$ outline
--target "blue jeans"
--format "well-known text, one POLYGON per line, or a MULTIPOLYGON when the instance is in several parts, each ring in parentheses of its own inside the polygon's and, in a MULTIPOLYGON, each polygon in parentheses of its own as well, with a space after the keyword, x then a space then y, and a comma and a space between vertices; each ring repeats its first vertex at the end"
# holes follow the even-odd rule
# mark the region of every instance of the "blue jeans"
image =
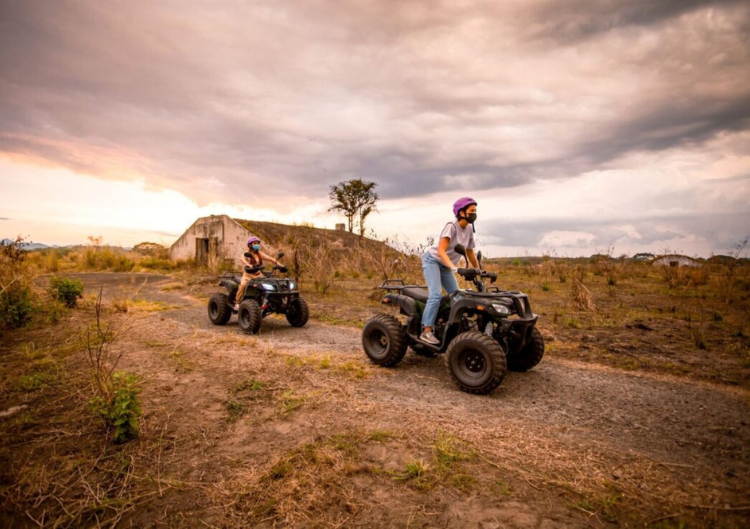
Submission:
POLYGON ((448 295, 458 290, 458 285, 452 271, 427 251, 422 257, 422 268, 427 284, 429 293, 422 319, 423 326, 433 326, 437 317, 438 312, 442 295, 442 289, 443 287, 448 295))

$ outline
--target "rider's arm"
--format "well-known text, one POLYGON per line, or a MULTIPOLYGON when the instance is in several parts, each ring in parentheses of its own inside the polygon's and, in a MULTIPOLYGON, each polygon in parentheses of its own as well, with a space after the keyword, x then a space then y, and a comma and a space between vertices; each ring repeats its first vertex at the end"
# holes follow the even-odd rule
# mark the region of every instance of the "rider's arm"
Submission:
POLYGON ((469 261, 474 268, 480 268, 474 252, 473 249, 470 248, 466 250, 466 254, 469 261))
POLYGON ((438 245, 438 254, 443 264, 448 267, 455 272, 456 267, 450 260, 447 254, 447 250, 450 240, 448 237, 440 238, 438 245))
POLYGON ((261 256, 266 260, 273 261, 274 264, 278 265, 278 260, 262 252, 261 251, 261 256))

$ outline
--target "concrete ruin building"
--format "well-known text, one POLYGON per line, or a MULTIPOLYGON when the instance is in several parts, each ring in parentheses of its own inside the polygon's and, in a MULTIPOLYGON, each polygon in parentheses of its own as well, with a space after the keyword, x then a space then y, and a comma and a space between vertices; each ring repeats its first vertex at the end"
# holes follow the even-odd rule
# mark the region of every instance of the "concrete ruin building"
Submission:
MULTIPOLYGON (((238 222, 226 215, 213 215, 197 219, 170 248, 170 258, 174 260, 181 260, 194 259, 198 265, 205 266, 218 262, 233 260, 236 265, 240 266, 240 258, 246 250, 246 241, 253 234, 238 222)), ((273 249, 266 247, 263 251, 268 254, 273 253, 273 249)))
POLYGON ((691 267, 699 267, 703 265, 700 262, 690 257, 682 255, 663 255, 655 258, 651 263, 655 266, 659 266, 682 267, 686 266, 691 267))

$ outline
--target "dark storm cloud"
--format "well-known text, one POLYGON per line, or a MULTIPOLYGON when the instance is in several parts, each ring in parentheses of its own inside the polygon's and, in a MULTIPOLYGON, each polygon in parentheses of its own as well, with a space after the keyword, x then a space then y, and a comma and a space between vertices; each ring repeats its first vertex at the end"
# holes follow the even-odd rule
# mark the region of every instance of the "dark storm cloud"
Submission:
POLYGON ((601 33, 618 29, 633 27, 649 27, 665 23, 674 18, 698 10, 743 4, 743 0, 633 0, 625 2, 614 0, 601 0, 595 1, 581 0, 558 1, 554 0, 542 3, 532 10, 537 20, 543 21, 528 33, 540 38, 550 38, 559 43, 573 43, 596 36, 601 33))
POLYGON ((536 179, 566 177, 614 165, 626 154, 679 148, 748 128, 750 109, 748 42, 749 9, 739 2, 662 1, 646 2, 529 2, 466 5, 372 1, 350 6, 323 2, 222 4, 172 2, 102 4, 86 2, 0 2, 0 150, 106 178, 146 177, 150 185, 172 187, 203 203, 215 200, 251 200, 261 188, 264 195, 326 196, 329 185, 354 176, 377 181, 382 198, 422 195, 448 189, 486 189, 518 186, 536 179))

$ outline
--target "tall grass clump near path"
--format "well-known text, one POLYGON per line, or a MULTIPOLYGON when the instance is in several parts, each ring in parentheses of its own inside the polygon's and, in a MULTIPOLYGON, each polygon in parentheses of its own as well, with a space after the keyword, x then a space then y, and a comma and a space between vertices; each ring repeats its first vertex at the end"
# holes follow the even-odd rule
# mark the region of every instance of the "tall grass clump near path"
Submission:
POLYGON ((23 249, 23 238, 19 237, 14 242, 0 246, 0 330, 25 326, 30 320, 34 311, 35 303, 35 296, 32 286, 33 272, 26 259, 27 252, 23 249))
POLYGON ((111 346, 124 330, 124 326, 115 331, 110 324, 104 324, 101 319, 102 311, 102 291, 100 290, 95 306, 95 319, 86 330, 84 341, 87 356, 92 372, 92 380, 94 395, 89 402, 92 411, 103 419, 105 425, 116 443, 126 442, 138 436, 139 422, 142 412, 139 398, 140 388, 136 375, 114 371, 123 353, 114 353, 111 346))

